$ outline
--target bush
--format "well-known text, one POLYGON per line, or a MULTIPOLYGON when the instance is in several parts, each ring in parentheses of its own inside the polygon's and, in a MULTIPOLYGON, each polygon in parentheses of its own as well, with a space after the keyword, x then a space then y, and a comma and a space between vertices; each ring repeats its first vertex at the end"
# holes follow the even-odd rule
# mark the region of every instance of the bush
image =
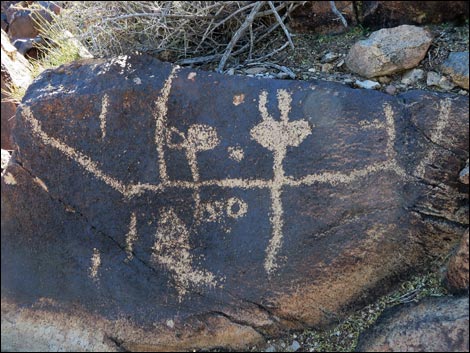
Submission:
MULTIPOLYGON (((266 52, 267 47, 277 44, 277 52, 293 44, 284 22, 291 12, 305 2, 297 1, 168 1, 64 1, 59 3, 63 8, 61 15, 56 18, 54 26, 68 30, 86 46, 95 57, 107 57, 131 53, 136 51, 152 54, 163 60, 185 64, 194 63, 217 62, 226 60, 230 57, 239 60, 256 60, 266 52), (283 36, 273 35, 283 30, 283 36)), ((219 65, 220 72, 225 66, 225 62, 219 65)))

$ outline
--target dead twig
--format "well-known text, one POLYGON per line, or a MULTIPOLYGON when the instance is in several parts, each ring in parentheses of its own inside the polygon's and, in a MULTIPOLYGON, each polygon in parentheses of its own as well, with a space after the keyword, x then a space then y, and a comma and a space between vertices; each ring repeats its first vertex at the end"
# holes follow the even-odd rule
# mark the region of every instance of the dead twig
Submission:
POLYGON ((217 69, 218 72, 222 73, 226 63, 235 45, 238 41, 241 36, 248 28, 253 21, 257 12, 258 12, 260 8, 264 5, 265 1, 258 1, 252 9, 250 13, 247 17, 244 22, 236 32, 233 36, 224 53, 221 59, 217 69))
POLYGON ((288 40, 289 44, 293 50, 295 49, 294 46, 291 36, 283 21, 280 16, 275 7, 272 1, 268 1, 268 3, 271 8, 276 19, 283 30, 288 40))
POLYGON ((336 8, 335 1, 329 1, 332 12, 338 16, 345 28, 349 27, 348 26, 346 19, 344 17, 338 9, 336 8))

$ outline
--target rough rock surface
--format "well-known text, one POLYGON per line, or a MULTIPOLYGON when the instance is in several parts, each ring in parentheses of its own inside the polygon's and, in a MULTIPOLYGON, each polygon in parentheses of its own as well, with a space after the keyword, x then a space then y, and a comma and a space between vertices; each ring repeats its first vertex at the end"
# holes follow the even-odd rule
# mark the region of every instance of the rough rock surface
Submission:
POLYGON ((89 350, 106 348, 115 350, 192 349, 224 346, 236 349, 288 329, 300 329, 308 325, 323 325, 385 292, 399 275, 424 267, 428 261, 449 252, 467 226, 468 195, 456 177, 468 156, 468 97, 414 91, 393 97, 379 92, 353 89, 329 82, 283 81, 233 77, 174 67, 145 56, 109 60, 86 60, 45 72, 29 88, 17 117, 15 137, 19 147, 2 178, 2 346, 9 348, 37 340, 52 342, 74 349, 76 341, 89 350))
POLYGON ((352 46, 346 58, 346 64, 351 71, 366 77, 371 77, 382 76, 391 74, 415 67, 424 58, 429 47, 432 41, 432 35, 426 30, 415 26, 403 25, 398 27, 392 28, 382 29, 371 34, 368 39, 359 41, 352 46))
MULTIPOLYGON (((439 1, 335 1, 336 6, 346 19, 350 27, 359 23, 368 28, 373 29, 388 28, 406 24, 411 25, 422 25, 428 23, 443 23, 451 21, 464 22, 469 16, 469 6, 467 1, 449 1, 445 2, 439 1)), ((290 27, 296 31, 309 31, 322 34, 339 33, 347 30, 338 18, 332 11, 328 1, 309 1, 303 6, 298 8, 291 14, 289 23, 290 27)))
POLYGON ((455 292, 457 293, 461 292, 468 291, 469 287, 469 231, 468 228, 466 232, 463 236, 460 244, 455 253, 451 258, 448 265, 446 275, 446 282, 448 287, 451 292, 455 292))
MULTIPOLYGON (((332 10, 329 1, 308 1, 302 6, 293 11, 290 17, 289 26, 295 31, 309 31, 314 33, 325 34, 341 33, 347 30, 338 17, 332 10)), ((357 24, 354 6, 354 1, 335 1, 335 5, 337 9, 344 17, 347 22, 349 27, 357 24)))
POLYGON ((428 298, 418 303, 407 304, 394 307, 384 312, 373 327, 361 335, 356 351, 361 352, 469 352, 469 301, 468 296, 459 298, 451 297, 428 298))
POLYGON ((441 69, 445 74, 449 74, 453 82, 459 86, 468 90, 469 88, 469 52, 454 52, 450 53, 449 57, 442 65, 441 69))
POLYGON ((11 44, 5 32, 1 29, 1 116, 1 148, 11 150, 15 147, 12 138, 12 131, 15 121, 14 117, 16 112, 17 103, 13 102, 8 96, 7 92, 10 92, 12 87, 17 87, 25 90, 32 81, 30 69, 30 65, 26 59, 21 55, 17 51, 11 44))
POLYGON ((40 21, 52 21, 52 17, 49 13, 54 12, 56 15, 60 13, 60 7, 53 2, 47 1, 38 1, 36 2, 20 2, 19 4, 15 2, 6 2, 12 4, 4 6, 8 25, 8 34, 12 41, 19 38, 34 38, 39 35, 40 30, 40 26, 37 22, 39 18, 40 21), (35 6, 30 8, 30 5, 34 5, 35 6))
POLYGON ((464 184, 469 185, 469 178, 470 172, 469 161, 467 160, 466 166, 460 171, 459 176, 459 180, 464 184))
POLYGON ((361 1, 362 5, 359 18, 361 23, 365 26, 372 29, 392 27, 405 24, 416 25, 420 25, 428 23, 442 23, 452 21, 459 21, 464 22, 469 16, 469 3, 465 1, 368 1, 361 1))

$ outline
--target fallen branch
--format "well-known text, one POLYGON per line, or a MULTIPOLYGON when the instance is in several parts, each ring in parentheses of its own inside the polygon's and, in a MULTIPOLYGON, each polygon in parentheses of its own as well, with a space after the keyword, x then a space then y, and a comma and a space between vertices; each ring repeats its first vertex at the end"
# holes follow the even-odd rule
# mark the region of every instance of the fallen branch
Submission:
POLYGON ((218 67, 217 72, 223 72, 226 62, 232 51, 235 45, 238 41, 241 36, 249 27, 252 23, 254 19, 256 14, 263 5, 264 5, 265 1, 258 1, 253 8, 250 13, 247 17, 242 25, 233 36, 224 53, 218 67))
POLYGON ((283 21, 280 16, 271 0, 267 2, 271 8, 276 19, 283 30, 287 38, 290 45, 293 50, 295 49, 292 40, 291 36, 283 21))
POLYGON ((338 16, 345 28, 349 27, 348 26, 346 19, 344 17, 338 9, 336 8, 335 1, 329 1, 332 12, 338 16))

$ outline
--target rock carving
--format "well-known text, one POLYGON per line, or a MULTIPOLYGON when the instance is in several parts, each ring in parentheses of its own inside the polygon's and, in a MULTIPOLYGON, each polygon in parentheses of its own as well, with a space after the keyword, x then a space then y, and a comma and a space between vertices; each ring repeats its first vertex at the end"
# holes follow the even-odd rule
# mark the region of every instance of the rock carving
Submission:
MULTIPOLYGON (((296 178, 285 173, 283 164, 289 147, 297 147, 308 138, 315 138, 315 126, 304 119, 290 119, 292 96, 286 89, 277 89, 277 97, 279 120, 273 118, 277 113, 267 111, 268 91, 261 91, 258 98, 258 108, 261 118, 259 123, 251 128, 250 137, 273 154, 273 176, 272 180, 232 178, 201 180, 198 162, 198 153, 216 148, 221 142, 214 127, 202 124, 194 124, 188 127, 186 132, 171 126, 167 118, 169 98, 173 81, 180 68, 175 66, 172 70, 155 102, 155 143, 158 156, 159 183, 125 183, 103 171, 99 164, 82 152, 75 149, 59 139, 48 135, 27 106, 23 108, 24 115, 29 123, 32 131, 44 144, 54 147, 98 179, 102 181, 126 198, 132 198, 146 191, 158 193, 170 188, 191 189, 195 205, 193 225, 202 222, 219 222, 226 216, 235 219, 243 218, 249 211, 250 207, 243 199, 234 197, 224 200, 201 202, 201 188, 208 187, 251 189, 266 189, 270 191, 271 205, 270 215, 271 237, 265 254, 264 267, 268 276, 272 275, 279 266, 277 256, 283 242, 284 214, 282 196, 284 186, 294 187, 324 183, 334 186, 343 183, 349 183, 353 181, 381 171, 391 171, 405 178, 409 178, 397 162, 394 147, 396 135, 394 113, 388 102, 383 105, 384 121, 376 119, 371 122, 361 121, 358 128, 367 130, 374 129, 385 130, 387 135, 386 160, 347 172, 329 171, 301 176, 296 178), (184 151, 191 173, 192 181, 171 180, 168 174, 165 149, 174 149, 184 151)), ((206 270, 196 268, 195 259, 191 254, 189 240, 193 235, 194 226, 188 227, 179 217, 174 208, 161 209, 157 227, 152 259, 171 273, 181 300, 191 287, 206 286, 214 287, 219 286, 225 279, 206 270)), ((127 261, 133 260, 133 247, 138 238, 137 225, 138 221, 136 213, 132 212, 126 240, 127 261)), ((447 99, 442 102, 438 121, 431 140, 437 143, 451 107, 451 101, 447 99)), ((109 97, 105 94, 102 99, 102 106, 99 118, 103 140, 106 135, 106 116, 109 97)), ((100 251, 94 248, 89 276, 96 282, 100 263, 100 251)), ((228 147, 228 157, 239 162, 244 158, 243 146, 228 147)), ((416 176, 423 177, 424 167, 433 158, 431 150, 415 171, 416 176)), ((245 95, 241 94, 234 98, 234 106, 242 103, 245 95)), ((15 179, 7 178, 6 182, 13 184, 15 179)))

